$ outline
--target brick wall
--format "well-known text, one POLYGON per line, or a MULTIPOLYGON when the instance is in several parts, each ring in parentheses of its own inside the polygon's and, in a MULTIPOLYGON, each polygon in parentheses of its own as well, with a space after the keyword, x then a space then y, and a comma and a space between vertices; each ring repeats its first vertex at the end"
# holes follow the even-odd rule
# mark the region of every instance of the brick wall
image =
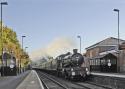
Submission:
POLYGON ((96 48, 92 48, 94 49, 87 50, 86 55, 87 57, 91 58, 99 55, 99 48, 98 47, 96 48))

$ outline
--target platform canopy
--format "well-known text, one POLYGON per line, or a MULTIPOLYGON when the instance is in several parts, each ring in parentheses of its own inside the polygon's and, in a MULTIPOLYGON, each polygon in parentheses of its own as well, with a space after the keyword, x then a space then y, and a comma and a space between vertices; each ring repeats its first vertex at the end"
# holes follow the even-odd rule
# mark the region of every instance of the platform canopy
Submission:
POLYGON ((115 58, 116 60, 117 56, 111 53, 107 53, 107 54, 97 56, 93 58, 90 59, 98 59, 107 58, 111 57, 109 58, 115 58))

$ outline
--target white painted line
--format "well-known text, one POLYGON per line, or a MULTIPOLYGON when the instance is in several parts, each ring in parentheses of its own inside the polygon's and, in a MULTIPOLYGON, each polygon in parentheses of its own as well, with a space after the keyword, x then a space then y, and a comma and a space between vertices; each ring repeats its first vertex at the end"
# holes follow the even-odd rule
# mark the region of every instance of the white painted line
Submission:
POLYGON ((91 73, 92 75, 96 75, 105 76, 114 77, 125 78, 125 75, 120 75, 122 74, 117 75, 119 74, 114 74, 102 73, 91 73))
POLYGON ((41 89, 44 89, 43 85, 37 73, 35 73, 37 72, 33 70, 33 71, 36 75, 39 81, 41 89))

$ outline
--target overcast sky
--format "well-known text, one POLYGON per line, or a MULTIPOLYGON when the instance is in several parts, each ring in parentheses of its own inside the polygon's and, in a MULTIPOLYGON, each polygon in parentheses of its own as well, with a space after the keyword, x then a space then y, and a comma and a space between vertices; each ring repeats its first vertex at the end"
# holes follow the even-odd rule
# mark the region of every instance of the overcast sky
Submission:
POLYGON ((117 7, 120 11, 120 38, 125 39, 125 0, 3 0, 1 1, 6 1, 8 2, 8 6, 4 6, 3 9, 3 20, 4 24, 16 31, 19 39, 21 42, 21 38, 22 34, 27 36, 24 40, 24 46, 29 46, 28 51, 31 52, 40 48, 44 48, 56 39, 66 37, 64 38, 72 39, 77 45, 78 48, 79 40, 76 35, 81 35, 82 39, 82 51, 87 47, 91 45, 108 37, 117 37, 117 13, 112 10, 117 7))

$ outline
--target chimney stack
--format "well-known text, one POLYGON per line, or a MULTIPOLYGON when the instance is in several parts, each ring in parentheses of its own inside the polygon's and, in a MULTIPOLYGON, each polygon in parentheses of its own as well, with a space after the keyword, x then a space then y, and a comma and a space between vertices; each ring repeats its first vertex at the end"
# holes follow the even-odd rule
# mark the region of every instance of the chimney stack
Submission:
POLYGON ((79 53, 78 52, 77 53, 78 49, 73 49, 73 54, 79 53))

